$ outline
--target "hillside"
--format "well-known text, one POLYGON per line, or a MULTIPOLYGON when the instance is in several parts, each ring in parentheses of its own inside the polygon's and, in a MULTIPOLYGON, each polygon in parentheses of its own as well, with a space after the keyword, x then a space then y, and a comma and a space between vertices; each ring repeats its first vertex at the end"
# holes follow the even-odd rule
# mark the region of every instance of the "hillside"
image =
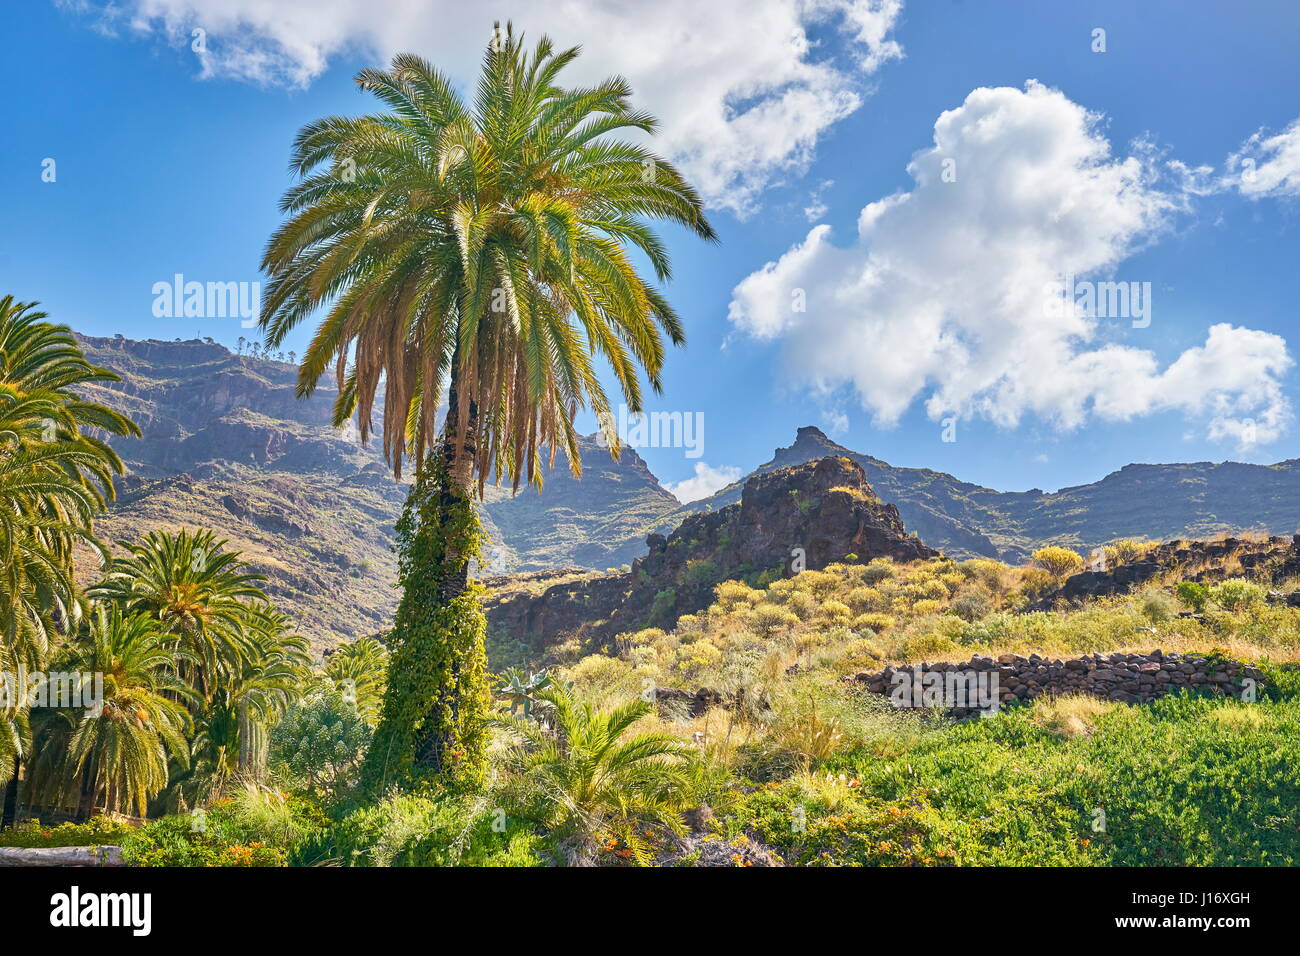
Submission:
MULTIPOLYGON (((120 373, 124 381, 92 387, 92 397, 130 415, 141 427, 143 438, 113 441, 128 468, 110 513, 98 521, 102 536, 110 540, 135 540, 151 529, 211 526, 266 579, 265 589, 320 648, 387 628, 396 605, 396 562, 390 546, 406 490, 394 480, 375 442, 367 447, 329 425, 336 389, 328 375, 309 399, 295 397, 296 368, 290 364, 233 354, 221 345, 195 340, 171 342, 78 337, 90 360, 120 373)), ((493 544, 487 556, 488 572, 527 571, 574 564, 601 568, 627 563, 644 549, 643 529, 679 506, 632 450, 615 463, 588 439, 582 444, 587 471, 581 484, 571 476, 562 458, 547 478, 544 496, 529 488, 513 498, 508 489, 489 486, 482 518, 493 544)), ((82 576, 92 576, 97 568, 86 566, 82 576)))
POLYGON ((834 443, 816 427, 800 428, 794 445, 776 450, 771 460, 713 496, 682 507, 684 513, 721 508, 738 500, 744 483, 753 475, 831 455, 842 455, 860 463, 877 495, 897 506, 906 527, 928 543, 955 557, 989 556, 1018 562, 1043 545, 1060 544, 1085 552, 1119 538, 1137 536, 1158 539, 1203 539, 1221 532, 1249 530, 1288 535, 1300 528, 1300 459, 1265 466, 1240 463, 1131 464, 1095 482, 1048 492, 999 492, 928 469, 898 467, 834 443))
MULTIPOLYGON (((336 389, 328 377, 309 400, 295 398, 293 365, 233 354, 218 344, 196 340, 171 342, 82 337, 91 360, 120 372, 123 383, 94 388, 94 397, 128 413, 140 423, 144 438, 115 442, 131 473, 121 482, 121 498, 100 526, 109 538, 134 538, 152 528, 207 525, 228 538, 268 580, 267 589, 320 647, 386 627, 396 603, 392 530, 404 496, 375 447, 364 447, 328 425, 336 389)), ((590 438, 583 440, 584 477, 576 481, 560 458, 540 492, 489 487, 482 517, 492 542, 485 570, 494 574, 573 568, 605 571, 647 554, 646 535, 670 533, 691 515, 721 509, 740 500, 742 486, 752 476, 830 456, 846 456, 863 467, 867 481, 884 502, 896 505, 904 526, 928 544, 956 557, 993 556, 1016 562, 1044 543, 1063 543, 1085 550, 1123 536, 1202 539, 1224 530, 1254 529, 1289 535, 1300 527, 1300 463, 1289 461, 1267 467, 1229 462, 1129 466, 1096 482, 1053 492, 997 492, 930 469, 900 468, 836 444, 816 428, 808 427, 744 479, 703 500, 683 506, 663 488, 636 451, 627 448, 617 463, 590 438)))

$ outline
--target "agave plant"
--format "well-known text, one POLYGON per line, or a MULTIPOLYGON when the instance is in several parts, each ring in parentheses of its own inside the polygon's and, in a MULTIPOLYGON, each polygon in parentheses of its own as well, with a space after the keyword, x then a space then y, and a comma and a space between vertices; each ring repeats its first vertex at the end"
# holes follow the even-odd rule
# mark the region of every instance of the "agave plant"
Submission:
POLYGON ((539 672, 525 671, 514 668, 509 668, 500 675, 501 685, 497 692, 508 702, 511 714, 515 714, 522 708, 524 718, 531 718, 535 707, 546 710, 550 705, 549 701, 539 698, 539 693, 552 686, 552 678, 549 671, 545 669, 539 672))

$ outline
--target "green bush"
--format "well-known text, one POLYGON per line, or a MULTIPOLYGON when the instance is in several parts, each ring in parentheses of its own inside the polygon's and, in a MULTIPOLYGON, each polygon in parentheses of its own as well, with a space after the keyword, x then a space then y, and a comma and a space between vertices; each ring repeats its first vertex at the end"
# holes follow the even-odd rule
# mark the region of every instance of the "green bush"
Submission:
POLYGON ((303 788, 321 799, 332 799, 355 783, 371 736, 370 729, 354 704, 337 691, 330 691, 304 699, 291 708, 271 735, 270 758, 272 764, 303 788))
POLYGON ((1194 612, 1202 613, 1209 598, 1209 588, 1200 582, 1183 581, 1177 585, 1176 592, 1179 599, 1194 612))
POLYGON ((540 862, 537 853, 545 844, 524 821, 510 818, 483 801, 447 795, 436 797, 394 793, 378 802, 355 810, 338 823, 332 832, 332 859, 347 866, 537 866, 540 862))
POLYGON ((1241 578, 1235 578, 1224 581, 1209 588, 1209 599, 1227 611, 1234 612, 1263 602, 1266 593, 1263 587, 1241 578))
POLYGON ((204 808, 151 821, 132 831, 121 843, 124 861, 131 865, 154 867, 177 866, 214 867, 281 867, 302 846, 318 838, 328 827, 328 820, 316 804, 309 799, 249 787, 204 808))
POLYGON ((102 816, 96 816, 83 823, 67 822, 48 826, 35 819, 20 823, 0 831, 0 847, 42 848, 75 846, 118 845, 134 830, 131 825, 102 816))

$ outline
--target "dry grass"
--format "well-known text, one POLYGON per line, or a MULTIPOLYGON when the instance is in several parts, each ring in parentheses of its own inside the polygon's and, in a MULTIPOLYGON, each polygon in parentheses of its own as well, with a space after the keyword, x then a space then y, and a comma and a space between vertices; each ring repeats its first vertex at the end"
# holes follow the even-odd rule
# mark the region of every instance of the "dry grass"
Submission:
POLYGON ((1116 709, 1117 704, 1084 695, 1066 695, 1042 698, 1035 702, 1030 719, 1034 725, 1062 739, 1087 736, 1092 733, 1099 718, 1116 709))

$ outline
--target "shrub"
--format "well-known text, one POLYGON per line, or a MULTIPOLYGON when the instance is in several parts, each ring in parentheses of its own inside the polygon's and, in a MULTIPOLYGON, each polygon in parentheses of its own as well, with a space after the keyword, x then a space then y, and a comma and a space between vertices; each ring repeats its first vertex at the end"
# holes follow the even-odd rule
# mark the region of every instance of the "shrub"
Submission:
POLYGON ((303 700, 292 707, 271 734, 269 757, 272 764, 280 767, 299 785, 322 799, 333 799, 345 789, 355 784, 361 763, 371 738, 370 728, 354 704, 335 689, 303 700))
POLYGON ((1055 546, 1048 546, 1035 551, 1032 556, 1033 561, 1055 579, 1059 580, 1077 572, 1083 567, 1083 560, 1080 555, 1071 549, 1055 546))
POLYGON ((860 576, 864 584, 873 585, 885 580, 894 576, 896 571, 891 559, 885 558, 876 558, 862 569, 860 576))
POLYGON ((851 590, 847 595, 846 602, 855 612, 860 613, 883 610, 887 605, 887 601, 878 589, 868 587, 858 587, 851 590))
POLYGON ((1176 604, 1173 596, 1162 590, 1152 590, 1145 593, 1141 599, 1141 609, 1144 616, 1153 623, 1160 623, 1168 620, 1176 614, 1176 604))
POLYGON ((189 814, 169 816, 147 823, 134 831, 122 841, 123 860, 130 865, 152 867, 179 866, 210 867, 285 867, 288 853, 296 843, 316 833, 323 819, 312 804, 272 794, 264 798, 245 797, 218 801, 207 808, 197 809, 189 814), (269 801, 280 801, 281 807, 272 807, 269 801))
POLYGON ((753 609, 747 617, 747 623, 757 632, 765 636, 770 636, 790 628, 799 623, 799 617, 785 606, 766 604, 761 604, 753 609))
POLYGON ((986 586, 980 583, 973 583, 957 593, 952 602, 951 608, 952 612, 965 621, 975 621, 988 615, 992 609, 992 597, 986 586))
POLYGON ((1107 546, 1103 550, 1108 566, 1131 563, 1140 560, 1158 542, 1134 538, 1118 540, 1107 546))
POLYGON ((717 603, 729 610, 738 605, 747 603, 752 590, 749 586, 739 581, 727 581, 717 585, 714 589, 714 593, 717 603))
POLYGON ((1209 599, 1227 611, 1237 611, 1263 602, 1266 593, 1263 587, 1241 578, 1233 578, 1215 585, 1209 589, 1209 599))
POLYGON ((868 629, 878 633, 886 631, 894 627, 897 619, 887 614, 879 613, 866 613, 855 618, 853 623, 856 628, 863 629, 868 629))
POLYGON ((44 848, 53 847, 111 845, 118 845, 134 830, 130 825, 104 816, 96 816, 83 823, 66 822, 55 825, 46 825, 35 819, 20 823, 0 831, 0 847, 44 848))
POLYGON ((677 596, 675 588, 668 588, 658 592, 653 600, 648 616, 648 623, 652 626, 667 626, 672 624, 672 618, 676 604, 677 596))
POLYGON ((1199 613, 1203 611, 1209 598, 1209 589, 1205 584, 1191 581, 1184 581, 1177 584, 1176 592, 1179 599, 1194 612, 1199 613))
POLYGON ((791 594, 784 605, 802 620, 809 620, 814 614, 817 608, 817 603, 811 595, 801 591, 797 591, 791 594))
POLYGON ((821 605, 819 618, 828 622, 847 621, 852 617, 852 613, 847 605, 842 602, 834 600, 828 600, 821 605))
POLYGON ((835 592, 840 584, 840 580, 836 575, 823 571, 808 570, 801 573, 794 578, 797 588, 801 591, 805 591, 818 598, 824 598, 835 592))

